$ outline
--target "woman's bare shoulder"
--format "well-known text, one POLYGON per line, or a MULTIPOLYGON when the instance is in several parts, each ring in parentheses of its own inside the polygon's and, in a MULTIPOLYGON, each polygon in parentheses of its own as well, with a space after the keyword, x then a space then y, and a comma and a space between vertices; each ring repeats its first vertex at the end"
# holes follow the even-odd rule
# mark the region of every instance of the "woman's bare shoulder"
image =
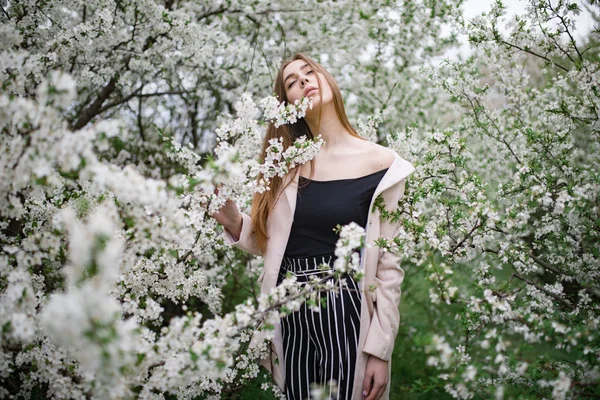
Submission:
POLYGON ((363 144, 365 151, 365 156, 368 162, 372 169, 376 170, 380 170, 391 166, 395 159, 395 151, 391 149, 373 142, 367 141, 363 144))

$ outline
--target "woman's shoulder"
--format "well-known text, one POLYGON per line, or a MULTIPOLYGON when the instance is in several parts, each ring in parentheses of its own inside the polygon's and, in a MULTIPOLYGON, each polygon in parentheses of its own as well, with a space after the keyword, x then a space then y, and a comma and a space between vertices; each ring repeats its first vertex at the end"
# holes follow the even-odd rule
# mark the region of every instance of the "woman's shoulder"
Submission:
POLYGON ((389 148, 373 142, 366 141, 363 145, 365 149, 365 154, 367 155, 367 159, 369 163, 373 168, 377 170, 391 167, 398 155, 395 151, 389 148))
POLYGON ((416 169, 414 165, 409 161, 400 156, 398 152, 393 149, 383 146, 373 142, 369 142, 364 144, 372 150, 370 152, 371 156, 369 157, 374 166, 379 166, 379 169, 389 168, 390 179, 399 183, 414 173, 416 169))

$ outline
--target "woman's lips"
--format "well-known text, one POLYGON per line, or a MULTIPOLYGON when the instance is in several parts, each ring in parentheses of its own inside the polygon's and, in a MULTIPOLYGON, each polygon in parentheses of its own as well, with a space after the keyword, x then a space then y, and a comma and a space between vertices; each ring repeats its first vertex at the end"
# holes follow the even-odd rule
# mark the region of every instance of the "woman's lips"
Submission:
POLYGON ((312 88, 314 89, 310 89, 305 95, 305 97, 309 96, 310 94, 316 92, 314 91, 318 91, 318 89, 316 88, 312 88))

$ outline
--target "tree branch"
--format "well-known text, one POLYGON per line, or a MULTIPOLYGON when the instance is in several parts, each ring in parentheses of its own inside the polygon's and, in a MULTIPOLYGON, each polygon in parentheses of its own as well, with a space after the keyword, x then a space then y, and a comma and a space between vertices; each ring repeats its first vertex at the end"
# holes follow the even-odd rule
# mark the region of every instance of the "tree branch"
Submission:
POLYGON ((543 59, 555 66, 567 72, 570 70, 567 68, 553 61, 548 58, 529 49, 526 49, 519 46, 518 45, 507 42, 502 39, 499 39, 499 42, 511 47, 515 48, 521 51, 525 52, 543 59))
MULTIPOLYGON (((512 276, 511 274, 511 280, 513 276, 516 277, 526 283, 531 285, 535 287, 539 290, 543 292, 547 295, 553 298, 562 304, 570 309, 574 309, 576 307, 568 301, 553 293, 545 289, 538 284, 534 282, 523 277, 516 272, 513 272, 512 276)), ((510 283, 510 278, 509 281, 510 283)))
POLYGON ((111 103, 107 104, 98 110, 97 114, 107 111, 109 109, 124 103, 134 98, 142 98, 159 96, 166 95, 179 95, 191 93, 188 91, 170 91, 151 93, 147 93, 143 94, 138 92, 142 89, 140 87, 130 94, 118 100, 111 103))
POLYGON ((100 112, 103 103, 105 102, 115 89, 117 80, 117 76, 113 76, 109 82, 102 90, 94 102, 81 112, 79 119, 71 126, 71 130, 74 131, 82 128, 95 116, 100 112))

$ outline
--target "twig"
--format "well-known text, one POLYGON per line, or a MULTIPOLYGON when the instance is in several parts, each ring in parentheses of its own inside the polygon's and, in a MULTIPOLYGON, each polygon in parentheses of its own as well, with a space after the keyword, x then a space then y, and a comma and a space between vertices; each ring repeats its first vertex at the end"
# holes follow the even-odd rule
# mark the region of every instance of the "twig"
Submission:
POLYGON ((505 41, 501 39, 498 41, 510 47, 513 47, 524 52, 528 53, 543 59, 561 69, 567 72, 570 70, 567 68, 553 61, 548 58, 533 51, 529 49, 525 49, 519 46, 505 41))
POLYGON ((526 283, 531 285, 535 287, 549 296, 553 298, 567 307, 571 309, 575 309, 575 306, 568 301, 553 293, 540 286, 540 285, 534 282, 523 277, 516 272, 513 272, 512 276, 511 274, 511 280, 513 276, 516 277, 526 283))

